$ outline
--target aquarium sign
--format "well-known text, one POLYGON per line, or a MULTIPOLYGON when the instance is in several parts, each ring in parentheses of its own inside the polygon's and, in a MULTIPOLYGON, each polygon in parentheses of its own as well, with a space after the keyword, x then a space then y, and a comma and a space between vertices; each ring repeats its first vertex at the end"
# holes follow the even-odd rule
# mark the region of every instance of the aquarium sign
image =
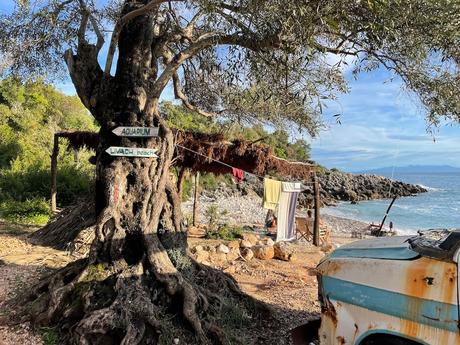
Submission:
POLYGON ((157 127, 118 127, 112 130, 115 135, 125 137, 154 137, 158 136, 159 128, 157 127))
POLYGON ((142 157, 151 158, 151 157, 155 158, 159 157, 154 153, 158 150, 156 149, 145 148, 129 147, 122 147, 110 146, 106 151, 109 155, 113 156, 128 157, 142 157))

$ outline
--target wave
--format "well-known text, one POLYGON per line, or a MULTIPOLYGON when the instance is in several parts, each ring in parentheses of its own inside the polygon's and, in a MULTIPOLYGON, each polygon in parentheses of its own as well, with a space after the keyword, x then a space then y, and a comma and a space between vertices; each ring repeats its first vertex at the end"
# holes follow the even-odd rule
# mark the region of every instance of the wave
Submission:
POLYGON ((421 184, 417 184, 418 186, 423 188, 429 191, 442 191, 443 189, 431 187, 421 184))

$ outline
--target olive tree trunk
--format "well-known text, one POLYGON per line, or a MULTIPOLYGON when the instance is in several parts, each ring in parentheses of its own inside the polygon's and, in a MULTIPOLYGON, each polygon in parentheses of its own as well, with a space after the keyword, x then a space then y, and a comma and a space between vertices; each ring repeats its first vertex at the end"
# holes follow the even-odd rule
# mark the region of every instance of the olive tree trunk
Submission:
POLYGON ((140 16, 124 27, 119 38, 119 54, 115 76, 106 76, 97 63, 98 50, 92 44, 80 43, 76 55, 67 52, 65 58, 78 95, 100 124, 100 145, 97 151, 95 202, 96 208, 96 236, 87 259, 77 261, 43 280, 28 297, 27 312, 35 323, 46 325, 59 325, 65 344, 172 344, 174 338, 179 338, 181 344, 249 344, 262 341, 250 337, 251 328, 258 327, 261 316, 259 305, 241 293, 233 279, 223 273, 197 263, 188 257, 186 234, 183 224, 177 187, 170 177, 170 167, 174 149, 174 137, 160 118, 158 107, 160 93, 156 86, 158 57, 154 48, 156 40, 152 35, 152 17, 140 16), (159 136, 151 138, 124 138, 115 136, 111 131, 118 126, 159 126, 159 136), (104 151, 111 146, 139 147, 156 149, 158 158, 112 157, 104 151))

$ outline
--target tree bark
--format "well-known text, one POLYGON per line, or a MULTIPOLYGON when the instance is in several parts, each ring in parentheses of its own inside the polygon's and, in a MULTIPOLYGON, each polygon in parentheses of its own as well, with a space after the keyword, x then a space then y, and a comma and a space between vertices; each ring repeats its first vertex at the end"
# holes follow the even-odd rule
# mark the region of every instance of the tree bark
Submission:
MULTIPOLYGON (((170 179, 170 167, 174 149, 174 139, 171 131, 159 117, 158 98, 153 97, 154 91, 152 86, 156 73, 151 64, 151 53, 155 40, 151 30, 153 19, 150 15, 138 16, 123 27, 119 40, 119 55, 115 77, 103 76, 94 61, 85 63, 85 59, 95 59, 94 50, 90 45, 79 47, 77 56, 67 54, 66 59, 79 96, 100 123, 100 144, 96 154, 96 186, 95 193, 96 225, 95 236, 88 258, 71 264, 43 281, 28 297, 29 302, 25 309, 34 322, 43 325, 58 324, 65 335, 62 343, 75 344, 171 344, 173 337, 178 337, 185 344, 249 344, 257 342, 248 334, 253 334, 250 328, 260 327, 260 312, 268 310, 241 293, 233 279, 219 271, 200 265, 187 256, 186 232, 183 225, 179 197, 176 186, 170 179), (159 136, 152 138, 124 138, 113 135, 111 130, 119 126, 159 126, 159 136), (157 148, 157 158, 112 157, 104 151, 111 146, 157 148), (225 323, 231 310, 242 320, 236 325, 225 323)), ((142 2, 133 2, 125 8, 126 13, 139 6, 142 2)))

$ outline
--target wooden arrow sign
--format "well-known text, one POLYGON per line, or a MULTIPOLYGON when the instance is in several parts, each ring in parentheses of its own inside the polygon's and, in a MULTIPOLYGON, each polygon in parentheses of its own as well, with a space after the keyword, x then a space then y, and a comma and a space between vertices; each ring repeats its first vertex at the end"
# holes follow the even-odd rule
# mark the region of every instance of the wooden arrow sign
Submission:
POLYGON ((143 148, 129 147, 120 147, 110 146, 106 151, 109 155, 113 156, 134 157, 145 157, 147 158, 152 157, 157 158, 158 156, 154 153, 158 150, 156 149, 143 148))
POLYGON ((158 136, 159 128, 157 127, 118 127, 112 130, 115 135, 125 137, 153 137, 158 136))

